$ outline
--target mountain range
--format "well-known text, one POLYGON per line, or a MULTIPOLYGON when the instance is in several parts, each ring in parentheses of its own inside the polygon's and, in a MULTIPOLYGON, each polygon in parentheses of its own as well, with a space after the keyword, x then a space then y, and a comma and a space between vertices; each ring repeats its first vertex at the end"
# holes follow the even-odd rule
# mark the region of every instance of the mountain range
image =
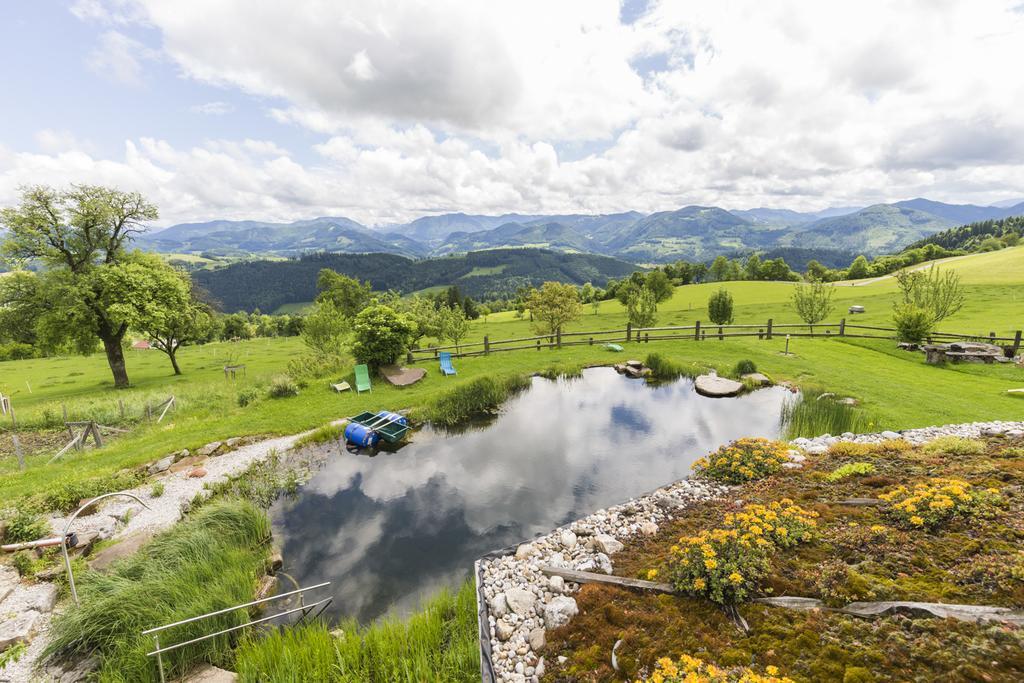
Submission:
POLYGON ((1024 215, 1024 202, 989 206, 949 204, 920 198, 886 204, 877 204, 863 208, 847 207, 811 212, 764 208, 731 211, 715 206, 687 206, 677 210, 645 214, 634 211, 599 215, 538 215, 508 214, 493 216, 456 213, 423 217, 406 224, 368 227, 345 217, 324 217, 287 223, 218 220, 177 225, 141 236, 140 246, 159 252, 206 254, 217 256, 292 256, 319 251, 339 253, 385 253, 418 258, 509 248, 541 248, 570 253, 589 253, 610 256, 634 263, 658 263, 682 259, 707 261, 718 255, 792 248, 873 254, 890 253, 947 228, 978 221, 1024 215))

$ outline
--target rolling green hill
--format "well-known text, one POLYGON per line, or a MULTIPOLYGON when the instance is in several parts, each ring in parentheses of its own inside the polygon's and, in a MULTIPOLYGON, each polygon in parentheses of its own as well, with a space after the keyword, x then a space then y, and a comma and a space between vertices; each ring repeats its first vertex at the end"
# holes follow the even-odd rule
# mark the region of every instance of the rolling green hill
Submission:
POLYGON ((193 273, 193 280, 227 311, 250 310, 274 311, 285 304, 312 301, 317 294, 316 281, 318 272, 325 267, 368 282, 377 290, 395 290, 404 294, 457 283, 462 292, 478 300, 511 296, 519 286, 535 286, 549 280, 579 284, 590 282, 597 286, 604 286, 610 278, 621 278, 636 270, 636 266, 610 257, 588 254, 572 254, 536 249, 496 249, 449 257, 415 260, 392 254, 343 254, 319 253, 282 261, 253 261, 234 264, 220 269, 193 273))

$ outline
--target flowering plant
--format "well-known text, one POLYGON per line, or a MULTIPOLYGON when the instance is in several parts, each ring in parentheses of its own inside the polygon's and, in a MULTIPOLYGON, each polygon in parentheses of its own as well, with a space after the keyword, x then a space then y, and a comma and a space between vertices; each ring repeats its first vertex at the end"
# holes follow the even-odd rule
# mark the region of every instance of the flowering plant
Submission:
POLYGON ((989 514, 991 506, 999 504, 1003 501, 997 488, 979 489, 962 480, 938 478, 915 484, 912 489, 902 485, 878 497, 889 504, 885 511, 889 516, 913 527, 935 528, 956 516, 966 517, 989 514))
POLYGON ((683 654, 676 662, 666 656, 657 661, 655 669, 648 677, 637 679, 636 683, 794 683, 791 678, 779 676, 778 668, 774 666, 767 666, 764 674, 759 674, 747 667, 725 669, 706 662, 698 658, 683 654))
POLYGON ((781 470, 783 465, 788 462, 787 453, 789 448, 785 443, 759 438, 744 438, 732 442, 719 448, 716 452, 694 462, 694 471, 715 480, 729 484, 736 484, 764 478, 781 470))
POLYGON ((705 597, 720 604, 732 604, 743 601, 749 593, 768 572, 768 554, 773 545, 767 539, 734 529, 715 529, 710 531, 705 530, 696 536, 680 538, 679 544, 671 546, 667 572, 671 584, 681 592, 705 597))
POLYGON ((817 512, 806 510, 789 499, 785 498, 778 501, 774 501, 767 505, 754 504, 746 505, 743 512, 725 514, 725 527, 736 529, 755 538, 762 537, 778 547, 791 547, 799 543, 811 540, 815 534, 817 512))

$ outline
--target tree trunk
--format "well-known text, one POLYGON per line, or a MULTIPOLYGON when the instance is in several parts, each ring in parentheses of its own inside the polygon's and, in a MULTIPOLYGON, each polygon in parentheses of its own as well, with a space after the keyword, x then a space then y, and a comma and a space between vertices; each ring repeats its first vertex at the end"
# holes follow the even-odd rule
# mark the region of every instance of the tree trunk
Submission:
POLYGON ((115 388, 127 388, 129 383, 123 351, 121 343, 123 335, 112 334, 102 335, 101 338, 114 379, 115 388))
POLYGON ((176 348, 172 348, 167 352, 174 371, 174 375, 181 375, 182 373, 176 360, 176 348))

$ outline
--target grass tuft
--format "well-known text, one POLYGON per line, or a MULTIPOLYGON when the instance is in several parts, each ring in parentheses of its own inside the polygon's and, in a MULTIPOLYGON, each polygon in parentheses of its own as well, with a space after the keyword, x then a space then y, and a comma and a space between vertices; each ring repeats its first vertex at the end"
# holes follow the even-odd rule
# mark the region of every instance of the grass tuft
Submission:
POLYGON ((452 427, 473 417, 494 413, 511 395, 530 387, 530 378, 519 374, 503 376, 483 376, 456 386, 437 397, 422 412, 426 420, 443 426, 452 427))
POLYGON ((480 676, 474 589, 472 582, 467 582, 455 596, 446 591, 434 597, 406 621, 387 619, 363 628, 352 622, 341 624, 344 634, 336 638, 321 624, 310 624, 284 631, 275 631, 263 637, 248 636, 236 652, 236 666, 241 680, 268 683, 307 681, 378 683, 433 681, 460 682, 478 681, 480 676))
POLYGON ((315 445, 336 441, 342 437, 344 432, 344 425, 328 424, 320 427, 314 430, 308 434, 296 440, 293 448, 298 449, 306 446, 315 445))
POLYGON ((929 453, 942 453, 961 456, 966 455, 976 455, 985 452, 985 443, 979 440, 953 436, 944 436, 931 441, 922 448, 923 451, 929 453))
MULTIPOLYGON (((76 579, 81 605, 56 615, 51 625, 51 640, 44 653, 44 658, 82 658, 94 655, 100 658, 99 680, 111 682, 157 680, 155 658, 145 656, 152 649, 153 639, 139 634, 145 629, 213 611, 251 600, 258 576, 263 572, 271 526, 264 512, 249 503, 238 501, 214 502, 149 543, 138 552, 118 562, 106 573, 85 570, 76 579)), ((200 661, 222 662, 229 645, 226 635, 168 653, 164 659, 170 679, 178 677, 200 661)), ((241 611, 178 627, 160 635, 163 644, 180 642, 245 622, 249 617, 241 611)))
POLYGON ((849 477, 874 473, 877 470, 874 464, 866 462, 853 462, 842 465, 827 475, 826 480, 830 482, 838 481, 849 477))
POLYGON ((783 404, 781 422, 787 438, 812 437, 824 434, 841 434, 847 432, 859 433, 869 431, 872 425, 869 420, 859 408, 832 400, 831 397, 822 397, 820 392, 806 391, 794 399, 783 404))
POLYGON ((699 374, 699 370, 695 365, 688 366, 674 361, 658 353, 651 353, 645 358, 644 365, 651 370, 651 377, 660 380, 672 380, 682 377, 694 378, 699 374))

